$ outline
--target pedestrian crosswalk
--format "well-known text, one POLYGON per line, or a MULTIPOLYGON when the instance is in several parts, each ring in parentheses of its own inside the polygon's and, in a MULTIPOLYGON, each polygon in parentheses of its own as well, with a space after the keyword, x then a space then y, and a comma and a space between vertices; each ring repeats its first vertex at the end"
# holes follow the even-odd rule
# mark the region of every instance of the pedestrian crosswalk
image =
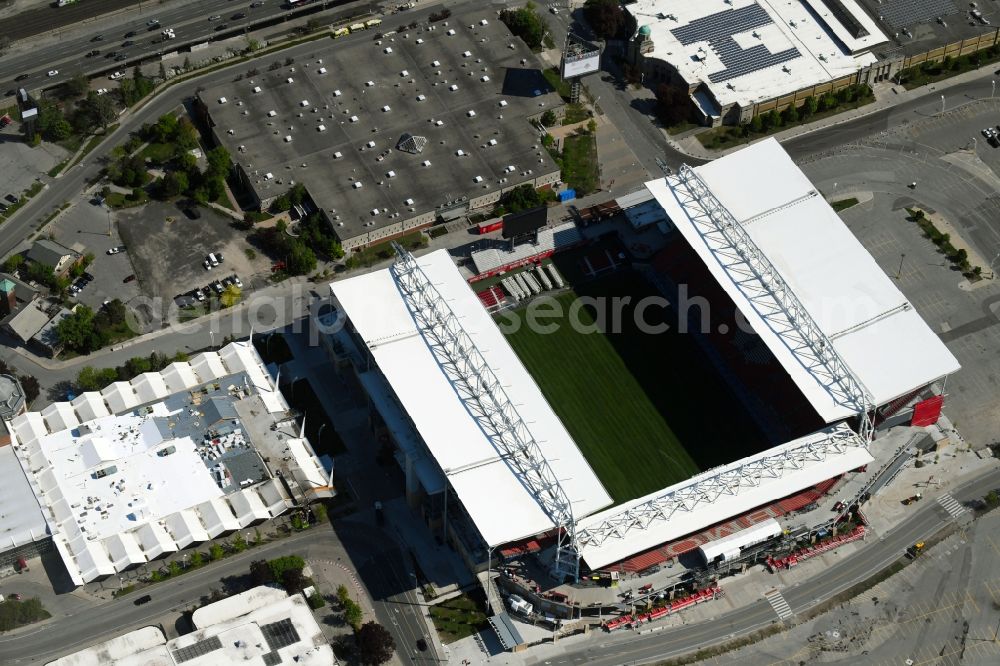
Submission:
POLYGON ((937 501, 952 517, 957 518, 961 517, 966 512, 966 508, 952 496, 946 493, 938 497, 937 501))
POLYGON ((779 590, 774 589, 769 591, 764 595, 780 619, 784 620, 795 615, 779 590))

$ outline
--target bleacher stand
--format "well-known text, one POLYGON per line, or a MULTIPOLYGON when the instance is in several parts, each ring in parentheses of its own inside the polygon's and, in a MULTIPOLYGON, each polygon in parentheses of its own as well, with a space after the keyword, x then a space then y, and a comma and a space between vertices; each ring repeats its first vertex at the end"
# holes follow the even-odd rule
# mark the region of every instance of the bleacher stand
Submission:
POLYGON ((522 274, 525 281, 528 285, 534 295, 540 294, 542 290, 540 285, 531 272, 525 270, 522 274))
POLYGON ((514 280, 527 296, 531 294, 531 290, 529 286, 525 280, 522 273, 519 273, 514 276, 514 280))
POLYGON ((523 296, 520 290, 509 277, 502 278, 501 283, 505 289, 508 295, 510 295, 515 301, 519 301, 523 299, 523 296))

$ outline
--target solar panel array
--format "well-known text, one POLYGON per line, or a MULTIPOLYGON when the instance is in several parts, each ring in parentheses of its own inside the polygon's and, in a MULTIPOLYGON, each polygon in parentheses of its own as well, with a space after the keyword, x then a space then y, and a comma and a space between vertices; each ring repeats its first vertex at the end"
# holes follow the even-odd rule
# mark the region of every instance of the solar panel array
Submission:
POLYGON ((918 23, 934 21, 938 17, 957 13, 958 9, 952 0, 883 0, 878 6, 878 13, 887 24, 894 29, 913 26, 918 23))
POLYGON ((282 662, 281 656, 278 652, 273 651, 263 655, 264 666, 276 666, 282 662))
POLYGON ((208 654, 223 647, 220 640, 216 635, 197 642, 189 646, 177 649, 172 651, 172 655, 176 663, 182 663, 208 654))
POLYGON ((741 8, 723 11, 696 19, 685 25, 670 31, 684 45, 707 41, 726 69, 709 75, 709 81, 719 83, 802 57, 795 46, 774 54, 761 44, 745 49, 736 42, 732 35, 750 32, 758 28, 773 24, 771 17, 759 4, 755 3, 741 8))
POLYGON ((261 625, 260 629, 271 651, 276 651, 299 642, 299 635, 290 618, 288 618, 269 624, 261 625))

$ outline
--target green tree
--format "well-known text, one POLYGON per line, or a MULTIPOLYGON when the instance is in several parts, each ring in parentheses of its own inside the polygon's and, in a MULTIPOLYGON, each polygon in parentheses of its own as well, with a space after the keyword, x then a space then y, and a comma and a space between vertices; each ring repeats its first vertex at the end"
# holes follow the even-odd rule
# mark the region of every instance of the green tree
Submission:
POLYGON ((540 47, 546 31, 544 22, 535 10, 534 5, 529 2, 525 7, 514 9, 506 9, 501 12, 499 18, 515 36, 519 37, 530 49, 536 49, 540 47))
POLYGON ((209 556, 212 561, 216 561, 221 560, 224 556, 225 552, 221 545, 215 543, 210 546, 209 552, 209 556))
POLYGON ((255 586, 266 585, 274 582, 275 578, 272 569, 267 561, 263 560, 251 561, 250 568, 250 577, 255 586))
POLYGON ((349 590, 342 584, 337 587, 336 591, 336 595, 339 601, 342 606, 346 604, 346 602, 350 600, 349 590))
POLYGON ((357 631, 361 625, 363 618, 363 609, 355 602, 352 599, 348 598, 343 603, 345 621, 357 631))
POLYGON ((145 357, 134 357, 125 362, 125 366, 126 372, 129 377, 132 378, 144 373, 151 371, 151 365, 149 359, 145 357))
POLYGON ((797 108, 794 103, 786 108, 783 113, 783 118, 785 122, 789 123, 793 123, 799 120, 799 112, 797 108))
POLYGON ((81 131, 92 131, 96 128, 105 129, 117 118, 117 111, 113 99, 110 95, 98 95, 96 91, 90 91, 85 98, 79 102, 76 115, 78 124, 86 127, 81 131))
POLYGON ((191 567, 197 568, 203 565, 204 561, 204 557, 200 551, 196 551, 192 553, 190 560, 191 560, 191 567))
POLYGON ((168 565, 168 571, 170 576, 173 577, 178 576, 182 571, 180 563, 176 561, 171 561, 168 565))
POLYGON ((316 256, 312 249, 308 247, 298 239, 293 239, 289 245, 286 263, 287 270, 294 275, 303 275, 310 272, 315 269, 317 262, 316 256))
POLYGON ((1000 506, 1000 494, 998 494, 996 490, 992 490, 984 497, 985 501, 990 508, 1000 506))
POLYGON ((766 116, 765 124, 770 128, 776 128, 781 127, 782 123, 782 118, 780 114, 776 109, 772 109, 766 116))
POLYGON ((82 97, 87 94, 89 86, 89 79, 82 73, 77 73, 70 79, 63 84, 64 89, 69 97, 76 98, 82 97))
POLYGON ((175 137, 178 126, 178 120, 176 116, 171 113, 160 116, 154 125, 150 126, 150 140, 157 143, 168 143, 175 137))
POLYGON ((371 621, 361 626, 357 633, 357 640, 360 660, 364 665, 375 666, 388 662, 392 657, 395 649, 394 640, 388 630, 378 623, 371 621))
POLYGON ((518 186, 506 192, 501 198, 500 202, 509 212, 513 213, 538 207, 544 203, 540 194, 529 182, 518 186))
POLYGON ((94 326, 95 314, 92 309, 85 305, 78 305, 72 314, 62 319, 56 326, 56 337, 64 347, 80 353, 88 353, 103 346, 105 339, 104 332, 94 326))
POLYGON ((759 115, 754 115, 751 119, 749 125, 751 131, 758 134, 764 132, 764 123, 762 117, 759 115))
POLYGON ((245 539, 241 534, 237 534, 232 543, 233 550, 236 552, 242 552, 247 549, 248 545, 245 539))
POLYGON ((225 178, 228 174, 231 167, 231 161, 229 152, 222 146, 218 146, 208 151, 206 158, 208 165, 207 170, 207 174, 214 178, 225 178))
POLYGON ((553 110, 549 109, 544 112, 541 117, 540 121, 544 127, 552 127, 556 124, 557 120, 556 114, 553 110))
POLYGON ((3 268, 4 272, 11 273, 15 272, 23 265, 25 260, 23 255, 19 254, 13 254, 4 261, 3 268))
POLYGON ((241 297, 241 289, 234 284, 232 284, 227 286, 223 293, 220 296, 220 302, 224 308, 232 307, 240 301, 241 297))
POLYGON ((289 594, 295 594, 301 592, 308 582, 302 573, 302 569, 286 569, 283 574, 281 580, 282 585, 289 594))
POLYGON ((292 204, 290 199, 287 193, 279 195, 272 203, 271 210, 277 213, 291 210, 292 204))
POLYGON ((186 173, 182 171, 169 171, 159 182, 158 193, 161 198, 167 199, 175 197, 183 193, 188 190, 189 184, 188 178, 186 173))
POLYGON ((297 569, 300 571, 304 568, 305 564, 304 560, 299 555, 288 555, 277 558, 268 561, 268 565, 272 572, 273 580, 279 581, 283 579, 284 572, 290 569, 297 569))
POLYGON ((816 113, 819 107, 819 99, 813 95, 809 95, 804 101, 803 108, 804 115, 810 116, 816 113))
POLYGON ((586 0, 584 7, 584 15, 587 21, 599 36, 606 39, 617 38, 623 31, 627 22, 627 18, 619 0, 586 0))

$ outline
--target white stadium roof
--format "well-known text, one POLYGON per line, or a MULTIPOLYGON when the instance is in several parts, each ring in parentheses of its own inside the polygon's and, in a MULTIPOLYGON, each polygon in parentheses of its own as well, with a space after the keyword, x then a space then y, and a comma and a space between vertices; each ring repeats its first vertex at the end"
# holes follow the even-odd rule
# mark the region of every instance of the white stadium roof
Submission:
MULTIPOLYGON (((625 7, 635 18, 639 27, 648 26, 655 50, 647 55, 670 63, 688 83, 703 82, 722 107, 735 103, 743 106, 791 93, 806 87, 853 74, 862 66, 875 62, 875 56, 866 52, 855 55, 842 49, 809 7, 802 3, 778 2, 774 0, 639 0, 625 7)), ((851 51, 861 51, 888 40, 872 21, 850 0, 869 36, 850 39, 846 46, 851 51)), ((832 30, 841 41, 850 36, 842 26, 832 30)), ((826 10, 823 21, 839 25, 826 10)))
MULTIPOLYGON (((778 143, 771 138, 694 169, 721 204, 742 224, 745 232, 765 254, 852 371, 869 390, 876 405, 882 405, 960 369, 958 362, 778 143)), ((776 317, 765 318, 748 296, 750 287, 733 280, 736 259, 724 264, 732 256, 719 234, 711 233, 701 204, 691 197, 678 175, 649 182, 647 186, 679 230, 819 414, 828 423, 855 415, 857 409, 820 381, 821 372, 813 372, 802 364, 801 357, 789 345, 790 334, 780 335, 775 326, 776 317)))
MULTIPOLYGON (((440 465, 487 544, 494 546, 553 529, 553 522, 507 464, 461 400, 421 334, 388 268, 331 284, 331 290, 363 340, 430 451, 440 465)), ((440 250, 416 259, 420 266, 454 312, 521 414, 573 505, 574 516, 583 516, 610 504, 611 499, 536 384, 460 274, 447 252, 440 250)))
MULTIPOLYGON (((590 568, 596 569, 625 559, 635 554, 701 530, 718 522, 802 490, 823 481, 870 463, 874 459, 864 446, 845 446, 841 452, 819 456, 805 455, 798 457, 796 465, 784 465, 782 473, 771 476, 761 475, 752 486, 747 484, 720 494, 714 498, 699 498, 707 506, 675 511, 664 519, 653 520, 643 529, 629 519, 631 513, 660 499, 675 495, 683 495, 685 490, 708 478, 723 476, 762 461, 802 447, 807 444, 825 442, 833 434, 850 436, 850 429, 841 424, 817 432, 727 465, 704 472, 682 482, 588 517, 578 522, 577 532, 596 529, 609 521, 627 523, 630 528, 626 538, 613 537, 584 543, 580 553, 590 568)), ((773 471, 776 467, 769 463, 768 468, 773 471)))

